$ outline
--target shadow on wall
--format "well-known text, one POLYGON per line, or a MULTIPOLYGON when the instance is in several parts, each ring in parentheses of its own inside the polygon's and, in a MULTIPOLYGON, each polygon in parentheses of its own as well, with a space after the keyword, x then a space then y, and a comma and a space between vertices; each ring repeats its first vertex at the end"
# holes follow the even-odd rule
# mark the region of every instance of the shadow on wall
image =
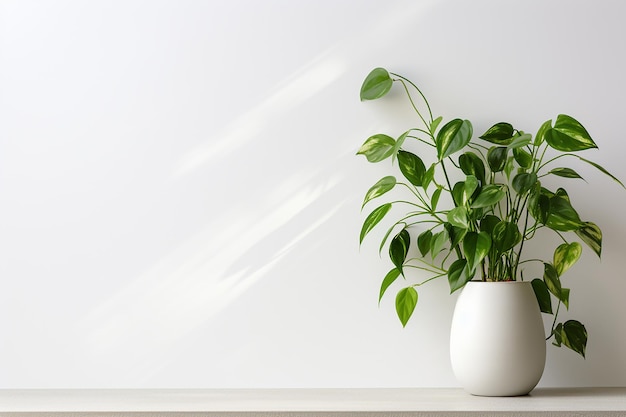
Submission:
MULTIPOLYGON (((88 361, 133 356, 132 369, 125 369, 133 380, 145 379, 162 367, 168 351, 225 309, 279 265, 288 262, 290 253, 300 246, 331 219, 348 203, 350 197, 345 161, 353 159, 357 144, 349 137, 343 142, 331 137, 325 138, 325 149, 315 149, 320 140, 315 129, 295 133, 280 130, 286 119, 297 115, 299 109, 318 99, 316 105, 325 108, 329 105, 318 101, 320 97, 350 70, 346 58, 365 37, 361 34, 336 45, 279 86, 274 94, 182 159, 169 180, 174 184, 191 176, 206 175, 215 179, 215 189, 206 190, 215 197, 209 222, 182 244, 105 302, 95 308, 83 321, 83 332, 88 335, 87 344, 81 351, 88 361), (255 176, 254 169, 259 169, 258 161, 267 151, 269 145, 275 154, 267 158, 267 170, 255 176), (147 352, 145 346, 159 346, 147 352)), ((408 14, 406 5, 387 11, 378 29, 364 32, 380 45, 389 42, 398 32, 389 29, 413 23, 410 18, 424 8, 424 4, 408 7, 413 11, 408 14)), ((309 114, 303 119, 307 124, 320 122, 309 114)))

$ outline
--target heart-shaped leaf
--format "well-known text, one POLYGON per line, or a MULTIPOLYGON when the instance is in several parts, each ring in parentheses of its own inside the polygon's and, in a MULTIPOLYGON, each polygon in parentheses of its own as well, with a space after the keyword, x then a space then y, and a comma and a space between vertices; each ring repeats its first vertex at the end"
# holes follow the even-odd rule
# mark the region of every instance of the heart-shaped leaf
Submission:
POLYGON ((553 148, 560 151, 568 152, 579 151, 592 148, 597 148, 597 146, 583 126, 576 120, 570 116, 562 114, 558 116, 553 128, 545 130, 545 141, 553 148))
POLYGON ((388 71, 383 68, 376 68, 371 71, 363 82, 360 92, 360 97, 361 101, 377 99, 387 94, 392 87, 393 81, 388 71))
POLYGON ((396 308, 397 314, 404 328, 414 311, 418 300, 418 294, 414 287, 407 287, 399 291, 396 297, 396 308))
POLYGON ((518 194, 523 195, 533 187, 537 181, 537 177, 535 173, 531 172, 532 173, 521 173, 516 175, 513 180, 512 183, 513 188, 518 194))
POLYGON ((506 145, 510 144, 513 140, 514 130, 513 126, 509 123, 505 122, 497 123, 488 129, 483 135, 479 136, 479 138, 499 145, 506 145))
POLYGON ((578 353, 584 358, 585 356, 586 347, 588 336, 585 326, 581 323, 575 320, 567 320, 562 327, 561 336, 562 344, 578 353))
POLYGON ((467 229, 469 225, 468 226, 467 209, 463 206, 459 207, 456 207, 450 210, 447 215, 447 219, 450 224, 458 228, 467 229))
POLYGON ((493 245, 499 253, 503 253, 512 248, 520 242, 522 238, 522 236, 518 228, 517 224, 505 221, 502 221, 496 224, 492 232, 492 243, 493 245))
POLYGON ((559 277, 565 272, 574 264, 578 261, 582 253, 582 246, 577 242, 570 243, 564 243, 558 246, 554 252, 553 263, 559 277))
POLYGON ((377 134, 368 138, 363 144, 357 153, 357 155, 365 155, 368 161, 373 163, 381 161, 389 157, 394 153, 395 141, 392 137, 382 134, 377 134))
POLYGON ((398 162, 400 170, 406 179, 412 184, 416 186, 422 186, 424 175, 426 171, 426 168, 422 160, 416 155, 410 152, 399 150, 398 153, 398 162))
POLYGON ((406 229, 402 229, 392 240, 389 247, 389 254, 390 258, 397 269, 403 274, 403 266, 407 256, 410 245, 410 237, 409 233, 406 229))
POLYGON ((461 169, 467 176, 471 175, 477 178, 480 184, 485 184, 485 168, 484 164, 482 160, 479 156, 472 152, 467 152, 460 155, 458 161, 461 169))
POLYGON ((508 149, 505 147, 493 147, 488 150, 487 155, 487 160, 490 168, 492 172, 498 172, 503 171, 506 165, 507 161, 507 155, 508 149))
POLYGON ((433 236, 432 231, 430 230, 426 230, 419 235, 417 240, 418 248, 422 256, 424 256, 430 251, 431 247, 431 240, 433 236))
POLYGON ((462 149, 470 142, 473 131, 471 123, 468 120, 454 119, 443 126, 438 133, 436 140, 438 159, 441 160, 462 149))
POLYGON ((468 232, 463 239, 463 251, 467 260, 469 269, 474 270, 487 255, 491 247, 491 239, 489 234, 485 232, 475 233, 477 232, 468 232))
POLYGON ((479 194, 476 198, 471 205, 472 208, 477 208, 490 207, 496 204, 503 198, 507 195, 506 194, 499 185, 495 185, 491 184, 486 186, 482 188, 479 194))
POLYGON ((450 289, 450 293, 452 293, 463 287, 472 277, 467 269, 467 261, 461 258, 453 262, 448 270, 448 278, 450 289))
POLYGON ((484 232, 485 232, 491 236, 496 225, 501 221, 497 216, 493 215, 487 215, 483 217, 483 218, 480 222, 480 230, 484 232))
POLYGON ((513 154, 514 160, 523 168, 528 169, 532 166, 533 158, 532 160, 532 155, 525 150, 520 148, 517 148, 513 149, 513 154))

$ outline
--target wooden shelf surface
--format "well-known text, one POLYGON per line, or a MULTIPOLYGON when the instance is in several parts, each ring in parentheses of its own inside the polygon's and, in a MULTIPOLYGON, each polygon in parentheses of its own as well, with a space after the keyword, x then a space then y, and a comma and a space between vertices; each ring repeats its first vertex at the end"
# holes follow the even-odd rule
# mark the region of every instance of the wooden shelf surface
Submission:
POLYGON ((450 388, 351 389, 215 389, 199 390, 195 389, 141 390, 0 390, 0 417, 25 416, 33 417, 54 415, 83 416, 149 416, 153 417, 196 416, 254 416, 277 417, 306 416, 380 417, 387 416, 417 417, 426 416, 548 416, 617 416, 626 417, 626 388, 613 387, 605 388, 537 388, 529 396, 496 398, 471 396, 460 389, 450 388))

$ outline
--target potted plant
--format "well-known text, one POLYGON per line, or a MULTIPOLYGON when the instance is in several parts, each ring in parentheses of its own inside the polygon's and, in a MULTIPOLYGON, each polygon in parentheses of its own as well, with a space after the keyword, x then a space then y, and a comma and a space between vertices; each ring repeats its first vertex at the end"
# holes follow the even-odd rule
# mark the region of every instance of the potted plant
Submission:
POLYGON ((357 152, 373 163, 389 160, 398 173, 381 178, 365 194, 362 210, 385 198, 365 218, 360 233, 360 244, 378 224, 389 223, 379 245, 380 253, 386 248, 393 266, 382 280, 378 301, 399 277, 410 280, 409 271, 420 270, 421 281, 405 284, 397 293, 395 307, 402 326, 406 325, 417 305, 419 287, 435 279, 447 279, 451 294, 465 287, 457 300, 451 334, 451 357, 454 373, 469 392, 481 395, 519 395, 528 393, 538 382, 545 364, 545 340, 552 340, 553 345, 567 347, 584 357, 587 341, 586 327, 577 320, 558 321, 559 312, 569 308, 570 289, 563 286, 562 277, 581 256, 583 243, 600 257, 603 235, 597 224, 580 218, 565 188, 547 189, 541 182, 549 176, 569 181, 583 178, 565 162, 575 160, 593 166, 624 187, 620 181, 600 165, 579 155, 581 151, 598 147, 586 130, 574 117, 562 114, 542 124, 534 136, 505 122, 497 122, 475 140, 470 120, 454 119, 444 123, 442 117, 434 117, 427 99, 419 88, 407 78, 376 67, 364 80, 360 93, 361 101, 378 99, 386 95, 395 83, 401 86, 417 116, 418 125, 408 129, 397 138, 384 134, 370 135, 357 152), (546 231, 556 234, 560 242, 547 260, 524 258, 524 251, 535 237, 546 236, 546 231), (554 316, 546 339, 540 311, 554 316), (524 374, 521 382, 506 382, 518 374, 524 374), (500 364, 494 359, 501 358, 514 364, 500 364))

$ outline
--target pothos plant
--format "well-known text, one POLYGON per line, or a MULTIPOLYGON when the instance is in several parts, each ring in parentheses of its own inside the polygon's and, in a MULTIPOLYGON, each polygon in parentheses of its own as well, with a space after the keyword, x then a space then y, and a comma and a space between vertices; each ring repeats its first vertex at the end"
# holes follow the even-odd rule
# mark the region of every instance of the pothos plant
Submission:
POLYGON ((360 93, 361 100, 374 100, 385 96, 396 82, 400 84, 417 116, 418 126, 408 129, 397 138, 384 134, 375 134, 366 140, 357 152, 373 163, 389 160, 399 169, 400 179, 393 175, 383 177, 368 190, 363 201, 363 208, 395 188, 405 188, 409 198, 391 200, 374 208, 365 218, 360 233, 360 243, 397 205, 404 210, 393 222, 380 241, 380 253, 388 242, 388 251, 393 267, 383 279, 379 294, 379 302, 391 284, 414 268, 428 273, 426 279, 404 287, 396 294, 395 308, 404 327, 413 313, 418 300, 417 287, 439 278, 447 278, 451 294, 471 280, 494 281, 524 280, 525 265, 539 264, 537 275, 543 270, 543 277, 530 280, 541 311, 554 316, 548 340, 553 338, 553 345, 568 347, 584 357, 588 335, 585 326, 577 320, 558 322, 558 314, 562 305, 569 309, 570 289, 563 286, 562 277, 581 256, 583 242, 600 258, 603 234, 597 224, 581 219, 564 188, 549 190, 542 185, 542 178, 552 176, 567 179, 583 179, 575 170, 562 163, 571 160, 581 161, 599 170, 624 187, 620 181, 600 165, 580 156, 578 152, 598 147, 585 128, 573 117, 562 114, 542 124, 534 136, 505 122, 496 123, 475 140, 471 121, 457 118, 442 125, 442 117, 434 118, 429 103, 420 89, 405 77, 377 67, 364 80, 360 93), (525 259, 522 252, 542 228, 554 232, 560 241, 550 260, 525 259), (418 248, 409 250, 413 243, 418 248))

